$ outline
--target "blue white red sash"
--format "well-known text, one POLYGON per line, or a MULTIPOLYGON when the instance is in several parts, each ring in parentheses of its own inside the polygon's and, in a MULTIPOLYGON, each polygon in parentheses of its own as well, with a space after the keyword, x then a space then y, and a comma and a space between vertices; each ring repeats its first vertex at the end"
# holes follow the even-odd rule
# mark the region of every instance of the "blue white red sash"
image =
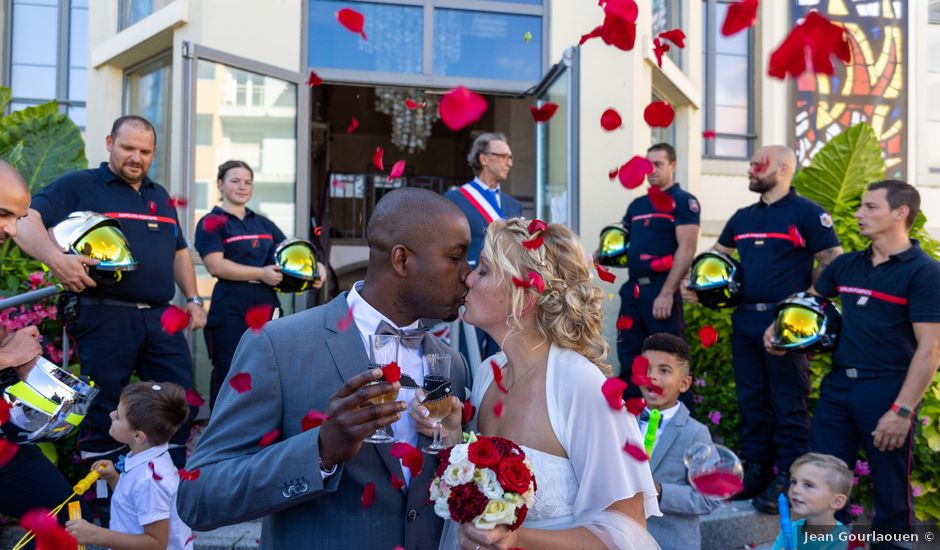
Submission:
POLYGON ((473 181, 465 184, 458 189, 464 197, 480 214, 488 224, 497 219, 504 218, 505 216, 491 193, 485 191, 477 184, 473 181))

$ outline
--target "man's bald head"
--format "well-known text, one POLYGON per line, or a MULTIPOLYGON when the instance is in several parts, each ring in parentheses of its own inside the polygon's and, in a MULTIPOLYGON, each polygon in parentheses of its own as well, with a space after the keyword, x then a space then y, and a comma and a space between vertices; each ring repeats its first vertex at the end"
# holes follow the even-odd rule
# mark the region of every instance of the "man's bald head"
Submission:
POLYGON ((434 241, 443 219, 452 219, 465 220, 464 214, 455 204, 438 193, 423 188, 405 187, 387 193, 377 204, 367 225, 367 238, 370 251, 370 264, 373 253, 386 254, 397 244, 401 244, 416 252, 434 241))
POLYGON ((759 149, 758 152, 764 154, 770 161, 771 169, 782 167, 787 173, 791 175, 795 172, 797 160, 794 151, 788 147, 780 145, 769 145, 759 149))
POLYGON ((769 145, 757 149, 752 157, 748 173, 749 177, 749 189, 754 192, 765 193, 779 186, 784 186, 788 190, 795 171, 797 162, 795 153, 788 147, 780 145, 769 145))
POLYGON ((0 160, 0 244, 8 238, 16 237, 17 220, 27 215, 30 202, 30 193, 27 183, 14 167, 4 161, 0 160))

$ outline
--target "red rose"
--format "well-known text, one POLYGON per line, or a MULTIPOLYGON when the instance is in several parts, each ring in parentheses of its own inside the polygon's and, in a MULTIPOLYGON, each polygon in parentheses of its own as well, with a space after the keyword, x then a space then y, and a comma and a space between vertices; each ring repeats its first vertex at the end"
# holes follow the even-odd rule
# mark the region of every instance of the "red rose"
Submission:
POLYGON ((490 440, 481 438, 477 441, 469 445, 468 452, 468 457, 469 461, 481 468, 489 467, 497 465, 500 461, 500 453, 490 440))
POLYGON ((528 468, 520 457, 514 456, 502 459, 497 468, 497 479, 504 490, 521 494, 528 490, 532 476, 528 468))
POLYGON ((485 510, 488 500, 479 490, 476 486, 476 484, 471 482, 456 487, 452 487, 448 502, 451 518, 460 523, 467 523, 471 521, 485 510))
POLYGON ((446 469, 449 464, 449 460, 451 452, 454 447, 451 447, 439 452, 437 456, 438 464, 435 473, 435 477, 442 477, 446 469))
POLYGON ((524 503, 521 507, 516 510, 516 521, 509 526, 509 530, 513 531, 519 528, 523 523, 527 515, 527 507, 524 503))
POLYGON ((490 437, 488 438, 499 451, 500 457, 519 456, 525 456, 521 448, 513 442, 507 439, 500 437, 490 437))

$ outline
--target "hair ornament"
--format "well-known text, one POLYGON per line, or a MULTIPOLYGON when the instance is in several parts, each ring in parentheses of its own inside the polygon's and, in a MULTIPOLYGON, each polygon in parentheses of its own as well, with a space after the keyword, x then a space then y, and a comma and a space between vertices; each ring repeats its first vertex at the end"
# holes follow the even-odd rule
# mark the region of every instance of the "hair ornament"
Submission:
POLYGON ((528 280, 523 280, 514 276, 512 278, 513 283, 516 287, 525 289, 530 288, 535 288, 540 295, 544 291, 545 285, 541 275, 535 272, 528 272, 528 280))
POLYGON ((151 387, 152 390, 158 391, 162 389, 160 385, 157 384, 153 384, 151 387))
POLYGON ((548 226, 544 221, 537 219, 530 221, 528 228, 528 232, 530 236, 530 239, 523 241, 522 244, 526 249, 533 250, 537 249, 542 246, 544 239, 541 234, 547 232, 548 226))

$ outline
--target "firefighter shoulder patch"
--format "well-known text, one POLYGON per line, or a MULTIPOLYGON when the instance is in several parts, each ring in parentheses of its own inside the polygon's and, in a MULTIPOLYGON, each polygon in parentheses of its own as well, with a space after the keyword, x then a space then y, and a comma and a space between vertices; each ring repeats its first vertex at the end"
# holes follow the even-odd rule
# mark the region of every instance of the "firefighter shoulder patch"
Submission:
POLYGON ((831 228, 833 225, 833 221, 831 215, 825 212, 824 212, 819 215, 821 225, 827 228, 831 228))
POLYGON ((699 204, 695 198, 689 198, 689 208, 692 212, 697 213, 701 210, 699 204))

